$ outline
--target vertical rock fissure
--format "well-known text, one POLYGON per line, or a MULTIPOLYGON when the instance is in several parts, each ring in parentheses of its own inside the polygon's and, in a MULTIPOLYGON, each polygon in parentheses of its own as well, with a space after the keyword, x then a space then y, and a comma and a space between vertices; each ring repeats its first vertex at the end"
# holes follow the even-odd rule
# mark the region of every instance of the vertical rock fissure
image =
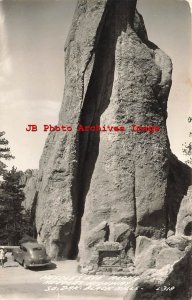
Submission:
POLYGON ((66 60, 66 84, 59 124, 71 124, 73 129, 71 133, 52 132, 47 139, 41 160, 37 183, 34 183, 36 194, 33 189, 32 216, 32 221, 36 220, 36 227, 38 231, 38 241, 45 244, 47 253, 54 259, 73 258, 79 256, 80 271, 84 274, 103 274, 133 276, 138 277, 138 293, 133 297, 141 299, 165 296, 164 292, 152 295, 157 286, 175 287, 170 299, 187 294, 190 284, 191 248, 188 247, 192 233, 191 190, 184 199, 191 181, 191 169, 177 160, 171 152, 167 134, 166 123, 167 98, 171 84, 171 74, 172 66, 169 57, 153 43, 149 42, 142 17, 136 12, 133 27, 135 0, 79 0, 67 47, 66 60), (84 126, 107 125, 113 126, 124 125, 126 132, 76 132, 78 122, 84 126), (161 127, 159 131, 150 133, 132 130, 132 124, 147 126, 152 125, 161 127), (177 294, 178 289, 181 293, 177 294))
MULTIPOLYGON (((99 25, 103 27, 101 35, 98 41, 97 49, 95 49, 95 61, 92 73, 87 90, 80 118, 79 124, 83 126, 89 126, 100 125, 100 116, 104 108, 108 103, 104 104, 105 100, 105 93, 111 90, 109 86, 105 89, 107 85, 107 81, 110 81, 110 85, 112 89, 114 67, 114 63, 111 63, 111 70, 105 65, 107 60, 109 64, 110 59, 106 60, 107 53, 100 53, 106 50, 106 48, 102 46, 108 41, 105 38, 106 25, 109 28, 103 19, 103 24, 99 25), (97 82, 96 78, 101 78, 97 82)), ((86 195, 88 191, 94 167, 98 154, 99 149, 100 133, 88 132, 79 132, 77 137, 78 143, 78 161, 79 161, 76 179, 76 184, 77 204, 75 213, 76 219, 74 223, 74 227, 70 254, 71 258, 77 257, 78 249, 78 244, 81 232, 81 219, 83 214, 86 195)), ((108 4, 106 16, 111 13, 108 4)), ((107 98, 110 99, 110 93, 107 98)), ((105 17, 108 21, 109 18, 105 17)))
MULTIPOLYGON (((100 118, 102 114, 107 108, 110 102, 114 78, 115 62, 115 54, 117 39, 120 34, 129 26, 130 13, 132 14, 133 8, 131 4, 131 9, 128 9, 129 0, 121 0, 121 6, 113 0, 109 0, 106 7, 105 17, 100 25, 100 29, 98 29, 96 39, 95 60, 91 76, 85 97, 84 103, 81 112, 80 120, 79 124, 86 126, 91 126, 100 125, 100 118), (122 18, 118 21, 119 9, 121 9, 122 18)), ((77 203, 76 210, 74 214, 76 219, 75 220, 73 228, 73 232, 70 255, 71 259, 77 256, 78 250, 78 244, 81 232, 81 220, 83 215, 86 196, 89 190, 91 180, 97 158, 99 152, 100 134, 99 132, 79 132, 77 139, 78 143, 78 167, 77 176, 75 184, 77 188, 75 192, 77 199, 77 203)), ((135 0, 130 3, 133 4, 135 0)))

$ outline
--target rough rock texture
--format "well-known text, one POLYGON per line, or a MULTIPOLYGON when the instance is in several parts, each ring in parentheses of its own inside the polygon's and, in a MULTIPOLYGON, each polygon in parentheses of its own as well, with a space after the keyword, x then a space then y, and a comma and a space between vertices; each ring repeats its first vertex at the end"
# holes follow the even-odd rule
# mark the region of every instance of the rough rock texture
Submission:
POLYGON ((172 238, 158 240, 153 240, 143 236, 137 237, 137 239, 134 264, 137 272, 141 273, 145 271, 150 268, 155 268, 160 269, 167 265, 172 265, 184 255, 186 247, 192 242, 192 239, 182 236, 174 236, 174 239, 172 238))
MULTIPOLYGON (((93 92, 94 99, 100 103, 100 110, 96 120, 93 119, 91 124, 97 123, 106 124, 123 124, 127 127, 125 133, 120 132, 100 134, 99 147, 99 154, 94 163, 94 169, 86 196, 85 207, 82 223, 80 246, 80 258, 86 262, 91 258, 91 248, 84 241, 86 232, 97 226, 98 222, 103 218, 110 223, 109 232, 115 224, 122 223, 129 225, 129 230, 139 235, 155 236, 158 238, 166 234, 167 219, 165 207, 165 201, 167 188, 168 162, 167 152, 168 144, 165 121, 166 117, 166 102, 171 81, 171 61, 160 49, 149 43, 144 34, 141 39, 138 32, 133 29, 129 20, 129 7, 131 2, 122 1, 117 3, 113 1, 109 5, 103 26, 99 46, 96 52, 95 69, 93 69, 92 82, 99 77, 99 90, 91 86, 86 93, 89 101, 93 92), (141 134, 131 132, 131 124, 140 124, 147 125, 152 124, 161 126, 161 133, 149 135, 141 134), (109 70, 109 66, 114 68, 109 70)), ((91 143, 90 136, 90 151, 83 169, 89 170, 91 163, 89 157, 93 159, 95 144, 91 143)), ((141 22, 138 15, 135 22, 141 22)))
POLYGON ((178 234, 183 234, 189 236, 191 236, 192 234, 192 187, 190 187, 187 194, 182 201, 179 212, 177 217, 176 232, 178 234))
POLYGON ((33 208, 33 206, 36 207, 36 203, 35 205, 36 199, 35 201, 36 197, 38 188, 38 179, 37 181, 38 175, 38 170, 34 170, 28 169, 21 175, 20 183, 23 187, 24 185, 23 191, 25 195, 25 199, 23 203, 25 210, 30 210, 30 212, 33 208))
MULTIPOLYGON (((140 256, 143 251, 144 256, 142 260, 143 262, 143 272, 139 268, 138 279, 134 282, 135 291, 134 288, 132 293, 128 292, 124 299, 125 300, 145 300, 149 299, 156 300, 190 300, 192 296, 192 255, 191 257, 192 249, 192 238, 181 236, 175 236, 175 239, 183 239, 186 244, 182 251, 177 248, 168 245, 165 240, 157 241, 152 240, 145 237, 138 238, 137 245, 138 249, 136 251, 140 256), (153 257, 153 265, 149 266, 145 266, 146 251, 149 251, 149 243, 154 249, 156 244, 159 254, 153 257), (162 249, 160 251, 159 245, 162 249)), ((136 254, 136 259, 140 258, 136 254)))
MULTIPOLYGON (((46 244, 48 253, 53 257, 77 257, 78 249, 82 269, 91 266, 91 271, 97 261, 103 269, 108 264, 118 264, 121 259, 123 272, 133 263, 137 236, 160 239, 174 234, 178 211, 183 197, 191 183, 191 169, 177 160, 170 150, 166 127, 167 101, 171 83, 172 64, 170 58, 155 45, 148 40, 143 20, 135 9, 136 1, 130 0, 79 0, 66 45, 65 72, 65 91, 59 118, 59 124, 70 124, 74 129, 70 132, 52 132, 47 139, 40 162, 40 168, 38 174, 38 195, 35 194, 37 238, 46 244), (125 125, 125 132, 77 132, 77 125, 125 125), (160 126, 160 131, 152 134, 144 132, 131 132, 131 124, 160 126)), ((149 246, 151 258, 154 256, 153 251, 160 251, 156 245, 149 246)), ((166 248, 164 254, 160 253, 160 261, 165 261, 166 248)), ((175 258, 179 258, 179 251, 172 249, 175 258)), ((115 265, 109 268, 114 273, 115 265)))
POLYGON ((192 190, 187 188, 192 184, 191 169, 180 161, 171 153, 166 126, 168 96, 171 85, 172 64, 170 58, 148 39, 142 16, 135 10, 136 0, 79 0, 65 48, 65 90, 59 117, 59 125, 71 125, 73 130, 69 132, 58 131, 50 133, 47 139, 40 162, 40 168, 37 176, 27 175, 26 194, 30 195, 26 200, 26 206, 34 208, 38 240, 44 242, 50 256, 54 258, 73 258, 79 256, 80 260, 81 272, 87 274, 101 274, 126 275, 138 278, 136 284, 139 289, 127 294, 127 299, 179 299, 190 299, 192 280, 191 253, 192 217, 191 200, 192 190), (107 132, 77 132, 78 124, 87 125, 125 125, 125 131, 107 132), (160 131, 152 134, 132 131, 132 124, 160 126, 160 131), (33 195, 29 192, 32 185, 33 195), (165 291, 164 288, 175 287, 165 291))

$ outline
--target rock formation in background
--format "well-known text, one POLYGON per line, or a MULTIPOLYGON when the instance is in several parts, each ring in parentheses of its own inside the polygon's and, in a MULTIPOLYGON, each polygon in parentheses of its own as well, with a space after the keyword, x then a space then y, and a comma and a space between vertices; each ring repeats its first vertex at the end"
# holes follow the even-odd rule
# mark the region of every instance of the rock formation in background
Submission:
POLYGON ((25 195, 25 199, 23 203, 23 206, 26 211, 28 210, 32 211, 34 205, 36 209, 36 206, 35 201, 36 197, 38 188, 38 183, 37 179, 38 175, 38 170, 34 170, 28 169, 26 171, 22 173, 20 181, 20 183, 23 187, 23 191, 25 195))
POLYGON ((179 161, 171 152, 166 127, 167 103, 171 82, 172 64, 170 58, 148 39, 142 16, 135 10, 136 0, 96 0, 92 1, 79 0, 65 48, 65 90, 58 123, 71 125, 73 130, 69 132, 58 131, 49 134, 42 154, 38 176, 38 193, 35 198, 37 231, 39 240, 45 243, 49 254, 56 258, 79 256, 83 272, 93 274, 101 272, 129 272, 131 268, 141 273, 148 268, 161 268, 169 256, 173 254, 171 264, 185 257, 187 245, 191 243, 189 237, 183 250, 176 249, 178 244, 174 241, 175 248, 167 244, 166 238, 175 239, 176 222, 178 217, 177 231, 185 234, 191 230, 180 229, 188 226, 186 222, 191 222, 191 218, 186 216, 187 199, 181 206, 183 211, 178 213, 181 202, 191 183, 191 169, 179 161), (93 126, 98 125, 116 125, 125 126, 125 132, 77 132, 78 124, 93 126), (160 131, 152 134, 144 132, 132 132, 132 124, 160 126, 160 131), (138 259, 141 252, 142 242, 149 251, 149 264, 141 266, 138 259), (158 257, 154 259, 154 250, 158 257))

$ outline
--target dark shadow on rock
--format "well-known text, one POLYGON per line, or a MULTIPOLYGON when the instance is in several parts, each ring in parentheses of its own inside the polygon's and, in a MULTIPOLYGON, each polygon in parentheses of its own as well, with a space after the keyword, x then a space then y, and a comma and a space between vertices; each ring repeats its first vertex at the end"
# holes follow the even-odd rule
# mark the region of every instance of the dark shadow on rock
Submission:
MULTIPOLYGON (((114 79, 115 61, 115 53, 117 40, 123 30, 124 32, 128 23, 129 14, 124 13, 118 29, 117 22, 118 9, 126 11, 127 0, 120 0, 121 4, 118 1, 118 5, 112 0, 107 5, 97 32, 96 41, 94 47, 95 59, 93 69, 84 101, 81 113, 79 125, 88 126, 93 126, 100 125, 100 120, 101 116, 108 106, 110 102, 114 79)), ((84 211, 85 200, 90 187, 91 180, 99 152, 100 136, 100 132, 79 132, 77 142, 79 166, 77 171, 77 175, 73 183, 72 191, 73 195, 73 206, 75 218, 72 235, 71 249, 69 253, 69 258, 73 259, 77 257, 78 251, 78 245, 81 233, 81 221, 84 211)))
POLYGON ((183 198, 187 193, 189 187, 192 183, 192 170, 189 166, 178 160, 176 156, 174 154, 170 153, 169 158, 169 174, 168 178, 167 195, 166 199, 167 223, 167 231, 171 229, 174 233, 178 214, 181 202, 183 198))

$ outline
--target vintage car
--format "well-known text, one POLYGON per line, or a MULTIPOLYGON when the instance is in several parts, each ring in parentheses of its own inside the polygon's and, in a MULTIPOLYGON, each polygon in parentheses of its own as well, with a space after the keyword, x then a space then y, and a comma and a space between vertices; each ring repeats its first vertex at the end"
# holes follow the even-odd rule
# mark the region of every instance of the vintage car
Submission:
POLYGON ((48 265, 51 263, 51 260, 49 256, 47 254, 44 245, 40 244, 36 242, 25 242, 27 243, 23 243, 16 249, 12 249, 13 259, 21 264, 24 268, 33 267, 47 266, 48 265))

